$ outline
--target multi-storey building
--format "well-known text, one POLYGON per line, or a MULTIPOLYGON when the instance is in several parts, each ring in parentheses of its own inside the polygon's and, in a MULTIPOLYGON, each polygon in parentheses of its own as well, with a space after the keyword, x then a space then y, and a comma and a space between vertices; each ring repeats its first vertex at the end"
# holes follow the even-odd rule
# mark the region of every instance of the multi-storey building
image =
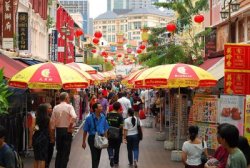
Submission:
POLYGON ((174 19, 173 15, 169 15, 155 8, 139 8, 131 11, 125 14, 119 15, 111 11, 109 11, 105 13, 98 16, 94 21, 94 30, 100 30, 103 34, 103 38, 104 38, 109 42, 114 42, 118 41, 116 35, 119 33, 123 33, 125 38, 128 40, 132 40, 141 41, 141 30, 144 26, 151 27, 162 27, 166 26, 167 23, 174 19))
POLYGON ((60 0, 60 2, 69 13, 81 13, 83 17, 83 29, 85 33, 89 33, 89 28, 88 30, 89 26, 88 27, 89 23, 89 4, 88 0, 60 0))
POLYGON ((113 11, 119 9, 132 9, 143 8, 152 7, 152 3, 156 2, 157 1, 158 3, 158 0, 107 0, 107 11, 113 11))

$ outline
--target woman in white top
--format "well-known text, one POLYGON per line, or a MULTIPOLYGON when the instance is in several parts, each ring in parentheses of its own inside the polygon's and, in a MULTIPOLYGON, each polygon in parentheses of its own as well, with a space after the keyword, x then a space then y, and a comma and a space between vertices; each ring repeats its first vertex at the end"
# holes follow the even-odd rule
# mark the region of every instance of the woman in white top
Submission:
POLYGON ((140 120, 138 118, 134 117, 134 110, 130 108, 128 110, 128 116, 129 116, 124 122, 124 141, 127 142, 128 158, 129 162, 129 166, 133 166, 133 159, 134 161, 134 166, 137 167, 138 157, 139 159, 139 142, 138 131, 137 126, 139 125, 141 126, 140 120))
POLYGON ((196 126, 190 126, 189 129, 189 134, 190 140, 184 142, 182 149, 182 160, 185 166, 185 168, 204 168, 204 166, 201 161, 201 155, 204 150, 205 155, 208 156, 207 149, 207 145, 205 141, 203 141, 204 146, 203 144, 202 146, 202 140, 198 138, 198 134, 199 128, 196 126))

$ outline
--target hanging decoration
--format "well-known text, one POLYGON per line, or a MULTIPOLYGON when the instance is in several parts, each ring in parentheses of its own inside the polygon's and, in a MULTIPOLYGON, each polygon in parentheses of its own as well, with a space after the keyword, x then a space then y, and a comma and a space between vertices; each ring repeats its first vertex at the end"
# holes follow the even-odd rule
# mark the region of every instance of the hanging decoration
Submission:
POLYGON ((122 54, 118 54, 117 57, 120 58, 122 57, 122 54))
POLYGON ((176 29, 177 28, 175 24, 174 23, 170 23, 166 26, 166 30, 169 32, 174 32, 176 29))
POLYGON ((77 29, 75 32, 75 36, 78 37, 79 37, 84 34, 83 30, 81 29, 77 29))
POLYGON ((102 33, 100 31, 96 31, 94 34, 94 37, 99 39, 100 38, 102 37, 102 33))
POLYGON ((147 47, 146 46, 142 44, 142 46, 141 44, 139 48, 142 50, 143 50, 147 47))
POLYGON ((91 51, 92 53, 96 53, 96 49, 92 49, 91 51))
POLYGON ((98 44, 99 43, 99 39, 98 38, 94 38, 93 41, 94 44, 98 44))
POLYGON ((141 49, 137 49, 137 53, 140 54, 142 53, 142 50, 141 49))
POLYGON ((104 58, 108 57, 108 53, 106 51, 102 51, 101 54, 101 56, 106 57, 104 58))
POLYGON ((149 32, 148 34, 149 29, 145 27, 146 28, 142 28, 141 30, 142 34, 141 32, 141 37, 142 41, 147 42, 149 37, 149 32))
POLYGON ((127 53, 130 53, 128 54, 132 53, 132 48, 127 48, 127 53))
POLYGON ((200 14, 199 14, 194 17, 194 21, 197 23, 202 23, 204 20, 204 16, 200 14))
POLYGON ((126 60, 128 57, 128 55, 125 55, 126 60))

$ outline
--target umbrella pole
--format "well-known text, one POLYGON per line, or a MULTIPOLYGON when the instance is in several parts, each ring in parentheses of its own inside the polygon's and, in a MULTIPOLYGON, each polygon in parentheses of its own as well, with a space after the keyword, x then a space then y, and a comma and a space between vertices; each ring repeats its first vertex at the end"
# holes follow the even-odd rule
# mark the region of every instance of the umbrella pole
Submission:
POLYGON ((178 89, 178 104, 179 108, 178 109, 178 114, 177 112, 178 116, 177 118, 178 118, 177 126, 178 124, 177 137, 177 147, 178 151, 180 148, 180 144, 179 146, 180 140, 180 121, 181 107, 181 99, 180 90, 180 86, 178 89))
POLYGON ((160 132, 162 132, 162 111, 161 102, 160 105, 160 132))

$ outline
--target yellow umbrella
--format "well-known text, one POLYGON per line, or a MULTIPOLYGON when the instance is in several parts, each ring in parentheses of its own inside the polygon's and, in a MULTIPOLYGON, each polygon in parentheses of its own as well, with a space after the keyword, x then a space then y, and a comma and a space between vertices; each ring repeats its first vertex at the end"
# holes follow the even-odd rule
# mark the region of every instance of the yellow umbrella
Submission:
POLYGON ((77 63, 74 62, 70 63, 65 65, 67 65, 81 70, 86 72, 90 74, 97 74, 97 70, 90 66, 90 65, 82 63, 77 63))
POLYGON ((85 88, 88 86, 88 82, 80 73, 73 69, 69 67, 62 64, 54 63, 48 62, 50 63, 43 63, 30 66, 22 70, 12 77, 9 81, 9 86, 20 88, 41 89, 59 89, 63 88, 66 89, 85 88))
POLYGON ((160 87, 176 88, 181 87, 208 87, 215 86, 217 82, 217 80, 208 72, 203 69, 196 66, 185 64, 170 64, 166 65, 162 65, 151 68, 141 73, 135 81, 135 85, 142 85, 160 87))

